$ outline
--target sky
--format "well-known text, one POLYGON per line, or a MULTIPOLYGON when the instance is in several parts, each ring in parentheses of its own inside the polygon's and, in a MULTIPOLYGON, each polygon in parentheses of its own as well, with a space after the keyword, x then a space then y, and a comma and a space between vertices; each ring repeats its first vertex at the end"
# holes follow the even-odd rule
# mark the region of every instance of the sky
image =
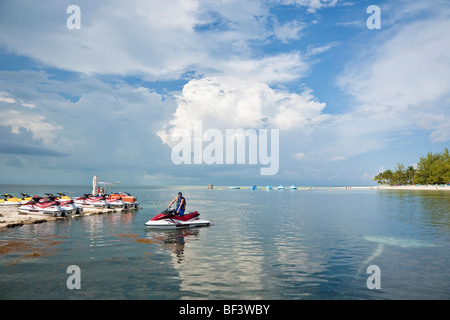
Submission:
POLYGON ((447 0, 416 1, 288 0, 128 0, 69 1, 59 0, 0 0, 0 184, 59 184, 90 185, 94 174, 102 181, 118 181, 125 185, 278 185, 319 186, 374 185, 373 176, 402 162, 406 166, 414 165, 429 152, 440 152, 450 145, 450 7, 447 0), (234 158, 227 159, 226 144, 239 141, 247 148, 244 160, 239 163, 237 146, 234 158), (262 168, 273 167, 271 174, 262 174, 262 168), (254 132, 245 141, 241 132, 254 132), (229 130, 237 134, 232 140, 227 134, 229 130), (181 155, 189 160, 178 163, 181 155), (375 5, 380 11, 367 10, 375 5), (253 137, 260 144, 251 144, 253 137))

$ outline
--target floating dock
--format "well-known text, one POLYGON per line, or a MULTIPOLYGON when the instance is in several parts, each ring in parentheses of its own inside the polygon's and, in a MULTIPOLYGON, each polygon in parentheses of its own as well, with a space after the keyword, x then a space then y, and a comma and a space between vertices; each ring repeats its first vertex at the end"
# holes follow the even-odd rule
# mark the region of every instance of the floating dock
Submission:
POLYGON ((49 215, 22 213, 18 212, 18 206, 6 206, 4 207, 0 207, 0 228, 4 227, 9 228, 20 226, 28 224, 35 224, 58 220, 80 218, 87 216, 99 214, 104 214, 120 212, 125 212, 135 210, 138 208, 96 208, 92 207, 88 208, 84 207, 82 214, 73 214, 67 215, 63 217, 57 217, 49 215))

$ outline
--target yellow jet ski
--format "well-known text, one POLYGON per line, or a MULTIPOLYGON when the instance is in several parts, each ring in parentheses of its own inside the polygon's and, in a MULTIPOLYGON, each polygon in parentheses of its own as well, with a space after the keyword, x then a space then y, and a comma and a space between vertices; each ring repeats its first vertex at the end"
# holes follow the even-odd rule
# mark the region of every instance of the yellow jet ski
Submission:
POLYGON ((31 200, 33 198, 29 195, 24 193, 21 193, 22 197, 22 199, 21 197, 22 202, 27 202, 31 200))
POLYGON ((57 198, 67 200, 73 200, 65 194, 60 192, 58 193, 59 197, 57 198))
POLYGON ((8 194, 3 194, 4 199, 1 199, 0 201, 0 205, 4 206, 13 205, 21 205, 23 200, 20 198, 13 197, 12 195, 8 194))

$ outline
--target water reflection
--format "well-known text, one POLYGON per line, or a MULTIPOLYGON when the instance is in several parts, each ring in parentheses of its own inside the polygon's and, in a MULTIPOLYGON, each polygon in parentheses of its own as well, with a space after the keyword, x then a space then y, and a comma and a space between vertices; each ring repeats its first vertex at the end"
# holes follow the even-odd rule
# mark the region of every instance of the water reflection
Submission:
MULTIPOLYGON (((44 290, 46 298, 79 298, 156 299, 342 299, 448 298, 449 286, 448 270, 450 193, 433 192, 355 191, 322 190, 282 192, 259 192, 207 190, 192 192, 191 202, 204 218, 215 222, 213 226, 205 228, 170 230, 147 229, 144 225, 166 201, 168 191, 151 189, 151 201, 143 202, 141 212, 107 214, 33 225, 2 231, 0 245, 4 252, 0 257, 0 263, 3 271, 0 283, 0 298, 40 298, 44 290), (82 290, 78 292, 68 291, 65 285, 67 265, 78 264, 82 270, 82 290), (382 291, 372 291, 366 288, 367 265, 379 265, 382 271, 382 291)), ((137 198, 145 198, 149 191, 145 189, 137 198)))
POLYGON ((198 239, 199 229, 177 229, 175 230, 147 230, 146 235, 148 240, 156 242, 160 247, 165 249, 169 251, 173 254, 176 259, 176 263, 182 263, 185 259, 185 245, 187 241, 195 240, 198 239))
POLYGON ((450 217, 448 213, 450 212, 450 194, 446 191, 442 191, 390 190, 389 191, 379 192, 385 202, 385 206, 386 210, 389 214, 390 219, 419 227, 428 234, 435 233, 439 233, 443 235, 447 234, 450 227, 450 217))

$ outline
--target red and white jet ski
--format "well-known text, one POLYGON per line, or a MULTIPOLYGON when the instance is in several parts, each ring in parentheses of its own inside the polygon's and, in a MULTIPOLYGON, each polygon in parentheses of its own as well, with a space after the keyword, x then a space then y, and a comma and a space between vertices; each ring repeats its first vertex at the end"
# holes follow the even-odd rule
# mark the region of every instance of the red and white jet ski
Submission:
POLYGON ((80 206, 75 205, 74 200, 70 199, 61 199, 60 197, 56 197, 51 194, 46 193, 47 198, 43 198, 39 201, 43 203, 45 202, 58 201, 61 208, 65 210, 67 214, 81 214, 82 212, 82 207, 80 206))
POLYGON ((61 216, 59 217, 65 216, 66 210, 61 207, 57 200, 45 202, 40 202, 41 198, 35 195, 31 200, 24 204, 19 207, 18 211, 22 213, 33 214, 45 215, 56 216, 61 216))
POLYGON ((105 197, 105 201, 113 208, 127 208, 127 204, 120 198, 106 198, 106 195, 105 197))
POLYGON ((182 216, 176 215, 175 210, 171 209, 167 209, 165 210, 148 221, 144 224, 148 227, 164 229, 190 228, 204 226, 208 226, 212 223, 209 221, 200 219, 199 216, 200 215, 197 211, 191 212, 182 216))
POLYGON ((96 197, 88 194, 84 194, 83 196, 78 198, 74 200, 75 205, 78 205, 84 207, 99 207, 108 208, 111 206, 106 202, 106 198, 103 196, 96 197))

